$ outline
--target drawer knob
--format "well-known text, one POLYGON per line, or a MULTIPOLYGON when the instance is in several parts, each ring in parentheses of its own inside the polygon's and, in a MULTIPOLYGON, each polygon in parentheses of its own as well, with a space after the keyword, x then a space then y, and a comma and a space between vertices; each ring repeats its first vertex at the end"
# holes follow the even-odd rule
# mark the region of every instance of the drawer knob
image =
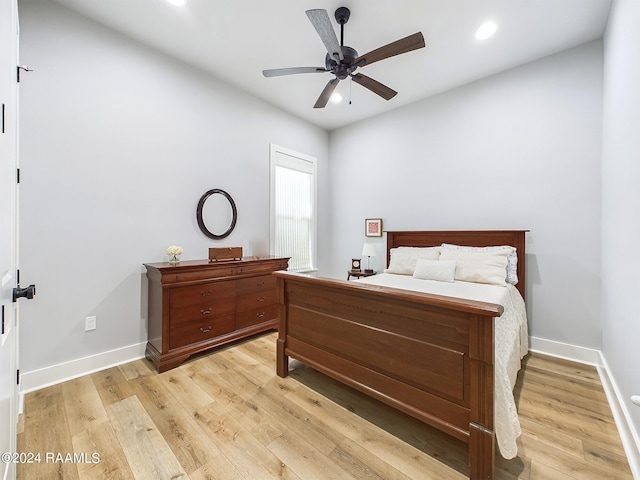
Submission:
POLYGON ((202 291, 200 292, 201 296, 208 296, 212 294, 212 291, 210 290, 206 291, 202 291))
POLYGON ((261 282, 257 282, 256 285, 259 287, 263 287, 265 284, 265 282, 263 281, 259 281, 261 282))
POLYGON ((210 332, 212 327, 210 326, 206 327, 208 328, 204 328, 200 327, 200 331, 203 333, 207 333, 210 332))
POLYGON ((212 308, 210 307, 207 309, 201 309, 200 311, 202 315, 207 315, 211 314, 212 310, 212 308))
POLYGON ((265 312, 258 312, 260 313, 256 313, 256 316, 259 318, 263 318, 265 316, 265 312))
POLYGON ((259 297, 255 300, 259 303, 261 303, 265 301, 265 297, 259 297))

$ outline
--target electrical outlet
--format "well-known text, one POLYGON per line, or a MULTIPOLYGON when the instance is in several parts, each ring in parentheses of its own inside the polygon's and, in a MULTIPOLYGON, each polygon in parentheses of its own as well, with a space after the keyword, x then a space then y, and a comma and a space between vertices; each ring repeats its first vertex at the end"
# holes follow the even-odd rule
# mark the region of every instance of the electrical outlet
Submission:
POLYGON ((89 316, 85 318, 85 331, 91 331, 96 329, 96 316, 89 316))

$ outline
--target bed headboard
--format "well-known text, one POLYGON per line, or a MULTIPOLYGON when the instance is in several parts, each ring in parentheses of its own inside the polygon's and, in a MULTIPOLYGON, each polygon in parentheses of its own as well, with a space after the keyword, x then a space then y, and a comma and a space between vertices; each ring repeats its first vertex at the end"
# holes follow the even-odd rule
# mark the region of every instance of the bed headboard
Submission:
POLYGON ((484 231, 456 230, 442 231, 387 231, 387 266, 390 260, 390 249, 395 247, 404 246, 424 247, 431 246, 438 246, 444 243, 448 243, 467 246, 476 246, 480 247, 487 246, 507 245, 515 247, 517 251, 518 261, 517 268, 518 282, 516 286, 524 299, 525 297, 526 271, 525 266, 526 254, 525 235, 528 230, 490 230, 484 231))

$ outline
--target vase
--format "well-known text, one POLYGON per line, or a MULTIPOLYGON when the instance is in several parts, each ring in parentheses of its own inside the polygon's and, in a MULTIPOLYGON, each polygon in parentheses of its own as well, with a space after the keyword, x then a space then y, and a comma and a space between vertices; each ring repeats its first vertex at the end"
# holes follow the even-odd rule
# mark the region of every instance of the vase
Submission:
POLYGON ((180 255, 171 255, 169 259, 169 263, 174 264, 176 264, 180 262, 180 255))

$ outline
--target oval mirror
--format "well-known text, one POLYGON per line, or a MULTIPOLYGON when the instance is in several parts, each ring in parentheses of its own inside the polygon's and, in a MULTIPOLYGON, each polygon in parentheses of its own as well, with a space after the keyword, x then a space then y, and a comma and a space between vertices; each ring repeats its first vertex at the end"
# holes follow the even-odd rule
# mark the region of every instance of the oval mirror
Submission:
POLYGON ((213 189, 206 192, 200 199, 197 206, 197 220, 200 230, 208 237, 214 239, 222 239, 230 235, 235 227, 237 220, 237 209, 234 201, 228 193, 220 189, 213 189))

